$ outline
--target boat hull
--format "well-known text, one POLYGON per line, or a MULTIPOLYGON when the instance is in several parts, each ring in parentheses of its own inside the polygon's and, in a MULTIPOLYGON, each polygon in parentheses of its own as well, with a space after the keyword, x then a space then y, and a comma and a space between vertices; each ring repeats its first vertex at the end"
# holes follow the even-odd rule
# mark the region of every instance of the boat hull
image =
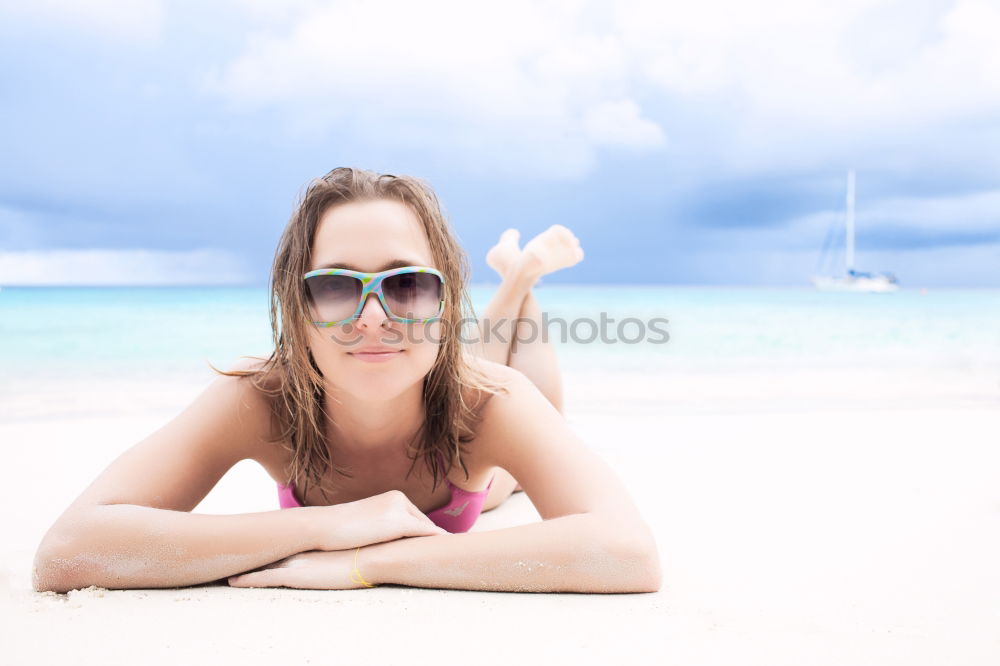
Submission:
POLYGON ((815 287, 822 291, 883 293, 898 291, 898 284, 885 277, 879 276, 871 277, 812 277, 812 282, 815 287))

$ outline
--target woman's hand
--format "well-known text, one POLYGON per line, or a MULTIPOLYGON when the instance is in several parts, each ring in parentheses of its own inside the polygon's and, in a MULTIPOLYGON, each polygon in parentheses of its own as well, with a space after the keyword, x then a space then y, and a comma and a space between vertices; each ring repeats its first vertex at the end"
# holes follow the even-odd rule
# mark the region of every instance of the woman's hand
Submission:
POLYGON ((402 491, 392 490, 367 498, 347 503, 321 507, 307 507, 313 524, 313 532, 318 535, 317 551, 339 551, 408 537, 450 534, 434 523, 411 502, 402 491))
MULTIPOLYGON (((354 573, 355 559, 359 554, 357 549, 336 551, 310 551, 296 554, 279 561, 267 565, 263 568, 227 578, 231 587, 283 587, 305 589, 343 590, 367 587, 354 573)), ((357 568, 363 572, 364 562, 364 549, 361 549, 357 568)), ((363 579, 372 586, 378 584, 362 573, 363 579)))
POLYGON ((233 587, 286 587, 304 589, 355 589, 378 583, 361 573, 362 578, 355 574, 356 557, 358 567, 363 573, 365 546, 410 537, 450 534, 435 524, 413 504, 402 491, 392 490, 369 498, 332 506, 306 507, 309 519, 313 522, 313 531, 319 535, 318 549, 299 553, 249 572, 229 577, 229 585, 233 587))

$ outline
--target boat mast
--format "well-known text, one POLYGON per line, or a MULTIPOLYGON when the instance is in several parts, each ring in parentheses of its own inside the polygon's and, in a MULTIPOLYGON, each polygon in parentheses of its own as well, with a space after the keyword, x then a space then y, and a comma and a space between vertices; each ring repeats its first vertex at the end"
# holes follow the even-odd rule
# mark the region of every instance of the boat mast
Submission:
POLYGON ((847 207, 846 240, 846 270, 848 274, 853 270, 854 264, 854 216, 855 194, 855 174, 854 170, 849 170, 848 175, 848 183, 846 199, 847 207))

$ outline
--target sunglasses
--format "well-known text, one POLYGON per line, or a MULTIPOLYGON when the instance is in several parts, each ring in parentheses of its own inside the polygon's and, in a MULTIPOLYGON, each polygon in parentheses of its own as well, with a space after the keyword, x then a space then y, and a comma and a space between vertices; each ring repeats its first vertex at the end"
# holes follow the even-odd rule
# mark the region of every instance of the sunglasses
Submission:
POLYGON ((444 309, 443 289, 444 279, 441 273, 430 267, 408 266, 375 273, 367 273, 343 269, 318 269, 304 274, 304 280, 315 326, 329 327, 345 323, 360 317, 361 312, 369 294, 375 293, 390 320, 405 323, 426 323, 439 319, 444 309))

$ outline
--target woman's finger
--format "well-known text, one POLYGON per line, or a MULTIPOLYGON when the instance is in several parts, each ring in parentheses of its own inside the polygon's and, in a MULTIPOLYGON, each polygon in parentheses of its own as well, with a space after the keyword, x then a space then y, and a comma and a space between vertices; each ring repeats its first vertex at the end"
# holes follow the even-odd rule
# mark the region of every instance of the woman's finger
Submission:
POLYGON ((441 534, 448 532, 436 525, 429 517, 410 502, 407 506, 407 512, 416 522, 416 528, 423 534, 441 534))
POLYGON ((449 532, 433 522, 430 518, 423 514, 422 513, 417 525, 418 529, 424 533, 429 535, 446 534, 449 532))
POLYGON ((231 587, 269 587, 273 586, 274 577, 271 573, 278 570, 268 570, 251 572, 229 577, 228 582, 231 587))

